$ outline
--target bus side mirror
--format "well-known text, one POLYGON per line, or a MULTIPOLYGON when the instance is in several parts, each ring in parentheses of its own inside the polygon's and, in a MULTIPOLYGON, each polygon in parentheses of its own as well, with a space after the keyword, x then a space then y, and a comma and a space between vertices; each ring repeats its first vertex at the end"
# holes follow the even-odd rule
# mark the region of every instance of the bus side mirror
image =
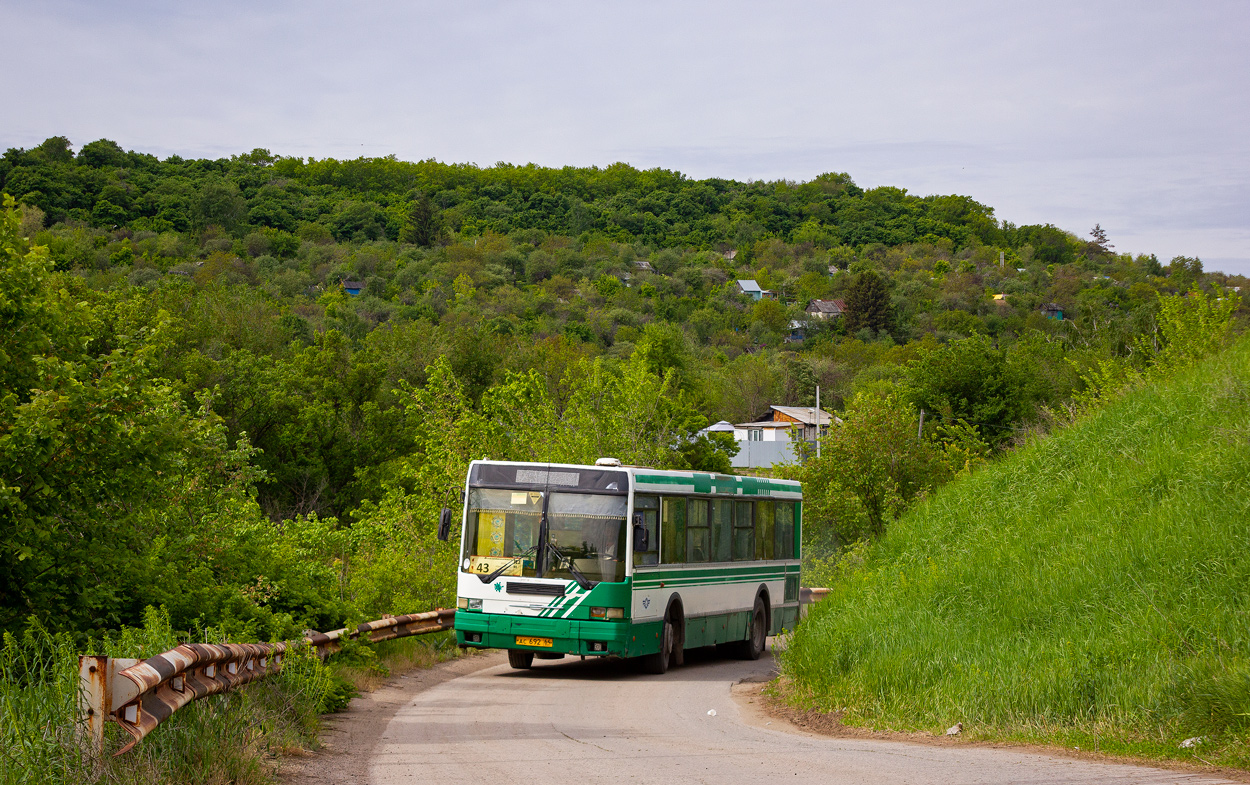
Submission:
POLYGON ((441 510, 438 531, 438 539, 441 541, 448 541, 450 535, 451 519, 451 510, 445 507, 441 510))
POLYGON ((633 529, 633 548, 635 552, 645 552, 649 550, 649 533, 643 522, 643 517, 640 515, 635 515, 633 529))

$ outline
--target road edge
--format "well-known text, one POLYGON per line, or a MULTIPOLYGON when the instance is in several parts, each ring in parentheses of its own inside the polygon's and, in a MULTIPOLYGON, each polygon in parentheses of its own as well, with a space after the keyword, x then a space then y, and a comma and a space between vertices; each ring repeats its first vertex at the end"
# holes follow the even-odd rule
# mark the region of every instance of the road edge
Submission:
POLYGON ((318 748, 314 750, 286 751, 278 761, 277 782, 281 785, 324 785, 328 783, 367 782, 374 749, 383 738, 394 715, 416 695, 451 680, 504 664, 506 660, 502 651, 466 650, 461 656, 426 668, 416 669, 390 679, 377 689, 354 698, 344 712, 323 716, 318 748))
POLYGON ((1007 749, 1093 762, 1128 765, 1225 779, 1238 782, 1250 783, 1250 771, 1217 767, 1198 766, 1181 761, 1155 760, 1060 747, 1007 741, 977 740, 934 735, 929 733, 874 730, 842 725, 839 713, 827 713, 814 710, 801 710, 787 704, 777 692, 777 679, 762 681, 745 679, 731 685, 730 692, 745 723, 750 726, 810 737, 816 737, 913 743, 926 746, 1007 749))

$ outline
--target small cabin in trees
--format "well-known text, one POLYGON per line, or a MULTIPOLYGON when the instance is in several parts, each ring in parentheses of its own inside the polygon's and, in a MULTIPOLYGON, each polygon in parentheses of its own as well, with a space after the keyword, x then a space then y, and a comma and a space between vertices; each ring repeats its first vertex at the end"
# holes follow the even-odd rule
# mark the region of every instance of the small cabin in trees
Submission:
POLYGON ((762 289, 754 279, 740 280, 736 281, 740 293, 749 296, 754 300, 771 299, 775 299, 775 294, 771 291, 762 289))
POLYGON ((340 283, 342 287, 350 296, 359 296, 364 289, 366 285, 363 281, 347 281, 345 280, 340 283))
POLYGON ((845 303, 842 299, 824 300, 816 299, 811 301, 805 310, 810 315, 815 318, 823 320, 840 318, 845 313, 846 307, 845 303))
POLYGON ((1038 310, 1044 316, 1049 319, 1064 320, 1064 314, 1062 306, 1052 302, 1043 304, 1038 310))
POLYGON ((648 260, 635 260, 633 263, 637 270, 647 272, 654 272, 654 269, 648 260))

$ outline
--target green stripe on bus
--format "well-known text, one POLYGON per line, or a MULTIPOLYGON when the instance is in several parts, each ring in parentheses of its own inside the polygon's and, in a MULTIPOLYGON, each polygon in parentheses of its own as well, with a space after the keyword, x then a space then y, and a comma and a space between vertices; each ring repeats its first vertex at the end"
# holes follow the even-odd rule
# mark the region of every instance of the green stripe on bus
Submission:
POLYGON ((635 480, 638 484, 691 487, 695 494, 739 494, 749 496, 768 496, 775 492, 799 495, 802 490, 797 483, 776 481, 765 478, 747 476, 743 477, 708 473, 694 473, 687 475, 635 474, 635 480))

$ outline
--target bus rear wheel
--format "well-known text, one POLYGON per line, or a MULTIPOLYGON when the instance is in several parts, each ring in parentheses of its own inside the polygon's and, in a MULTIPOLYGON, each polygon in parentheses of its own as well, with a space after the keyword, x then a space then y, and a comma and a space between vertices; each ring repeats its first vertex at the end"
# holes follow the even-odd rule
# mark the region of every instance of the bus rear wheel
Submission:
POLYGON ((745 640, 737 642, 734 652, 739 658, 749 660, 758 660, 762 654, 766 645, 767 621, 765 604, 762 597, 757 597, 754 606, 745 640))
POLYGON ((509 649, 507 653, 509 665, 514 669, 523 670, 530 669, 534 658, 534 653, 529 651, 513 650, 509 649))
POLYGON ((672 656, 675 634, 672 622, 665 619, 662 632, 659 651, 642 657, 642 665, 645 672, 653 674, 663 674, 667 672, 672 656))

